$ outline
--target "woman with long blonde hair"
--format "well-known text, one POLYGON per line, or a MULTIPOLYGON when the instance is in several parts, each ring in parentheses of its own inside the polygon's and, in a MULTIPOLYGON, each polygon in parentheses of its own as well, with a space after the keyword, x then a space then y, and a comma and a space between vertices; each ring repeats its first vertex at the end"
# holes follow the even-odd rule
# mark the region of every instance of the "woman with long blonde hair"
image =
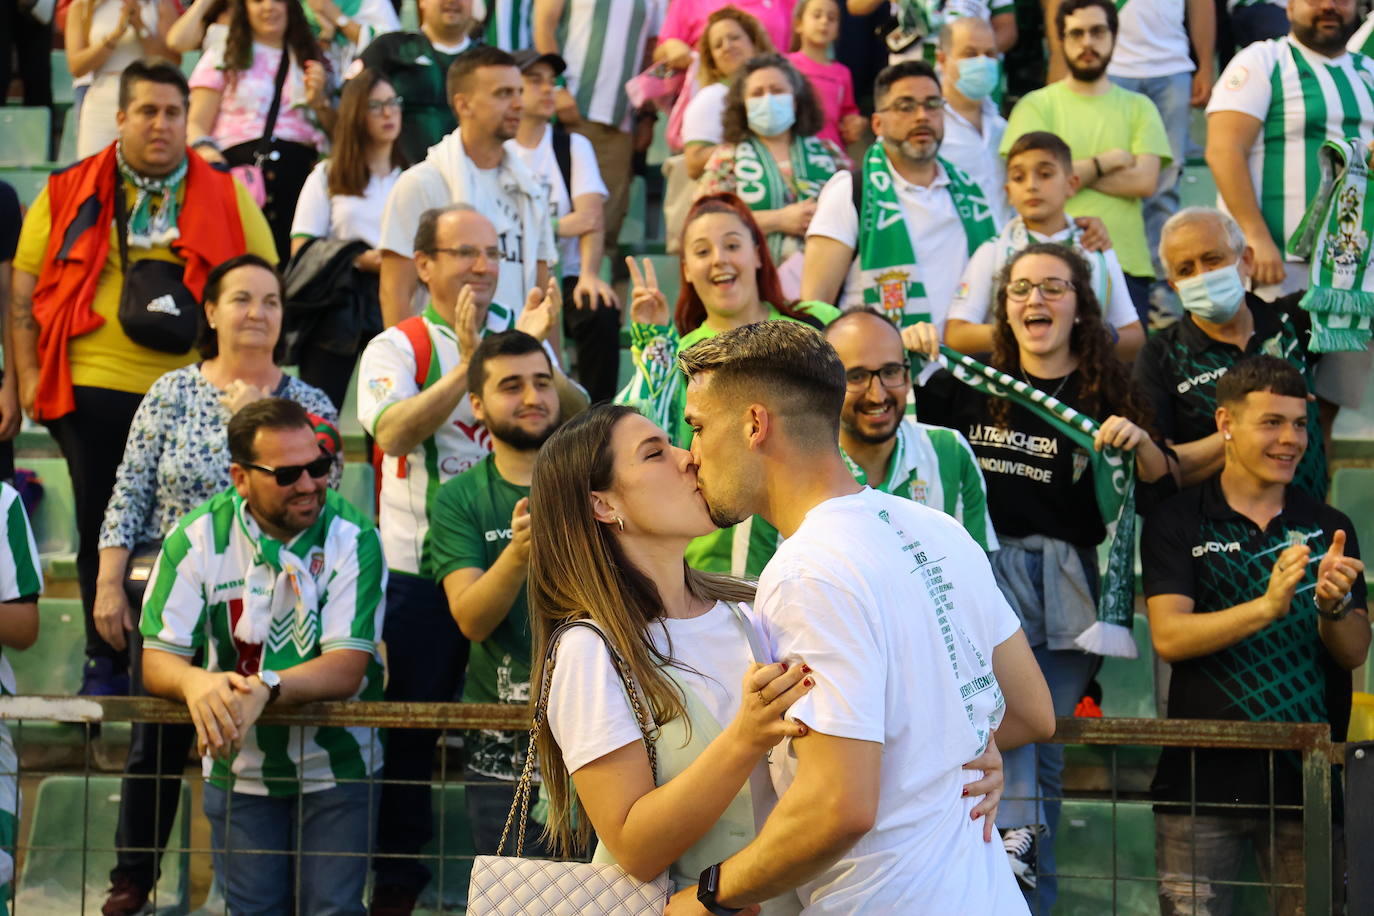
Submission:
MULTIPOLYGON (((668 870, 678 889, 695 885, 701 871, 739 851, 753 838, 776 800, 764 764, 766 752, 784 737, 805 735, 805 725, 783 720, 783 713, 815 684, 801 661, 763 665, 749 609, 755 590, 750 582, 691 570, 683 559, 689 540, 714 530, 698 488, 690 453, 672 445, 666 433, 632 408, 602 404, 569 421, 546 443, 536 464, 530 498, 533 517, 529 590, 535 662, 533 681, 547 696, 547 723, 537 744, 549 809, 547 836, 562 853, 583 852, 594 830, 599 842, 593 861, 614 862, 646 882, 668 870), (639 709, 631 702, 607 644, 618 654, 644 701, 639 709), (606 643, 586 627, 558 628, 578 619, 591 622, 606 638, 606 643), (652 741, 657 767, 650 765, 648 741, 652 741)), ((797 913, 800 900, 792 893, 762 905, 764 914, 797 913)))

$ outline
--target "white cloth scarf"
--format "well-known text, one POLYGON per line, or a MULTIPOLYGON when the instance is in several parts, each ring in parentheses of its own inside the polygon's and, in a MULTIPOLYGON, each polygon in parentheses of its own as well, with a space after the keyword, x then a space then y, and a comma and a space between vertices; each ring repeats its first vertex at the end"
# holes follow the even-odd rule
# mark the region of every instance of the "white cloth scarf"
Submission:
MULTIPOLYGON (((516 201, 526 257, 522 267, 524 289, 529 290, 537 286, 537 266, 539 246, 547 203, 541 191, 543 185, 530 169, 504 148, 499 179, 502 189, 516 201)), ((441 173, 453 202, 475 203, 471 189, 474 185, 476 167, 466 153, 459 130, 454 130, 429 148, 426 159, 441 173)), ((518 309, 523 303, 510 304, 518 309)))
POLYGON ((316 583, 303 561, 280 542, 264 535, 242 498, 236 498, 236 515, 243 534, 253 546, 252 564, 245 574, 243 611, 234 629, 234 637, 242 643, 260 645, 266 641, 275 620, 294 614, 293 631, 305 630, 308 617, 315 612, 319 600, 316 583))

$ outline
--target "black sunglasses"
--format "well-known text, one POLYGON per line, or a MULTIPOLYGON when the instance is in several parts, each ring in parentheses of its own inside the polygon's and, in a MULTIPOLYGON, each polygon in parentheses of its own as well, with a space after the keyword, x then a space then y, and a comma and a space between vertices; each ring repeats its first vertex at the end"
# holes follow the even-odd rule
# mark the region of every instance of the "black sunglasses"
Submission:
POLYGON ((237 462, 243 467, 268 473, 273 475, 278 486, 286 487, 295 484, 303 472, 315 479, 320 479, 328 475, 334 462, 334 456, 329 454, 321 454, 321 456, 308 464, 284 466, 275 468, 249 462, 237 462))

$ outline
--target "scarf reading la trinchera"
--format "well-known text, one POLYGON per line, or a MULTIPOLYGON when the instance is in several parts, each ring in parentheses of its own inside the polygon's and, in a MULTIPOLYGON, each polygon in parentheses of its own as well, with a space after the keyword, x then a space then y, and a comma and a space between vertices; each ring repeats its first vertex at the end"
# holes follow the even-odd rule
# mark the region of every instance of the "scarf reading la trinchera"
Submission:
MULTIPOLYGON (((881 310, 900 327, 931 321, 932 315, 901 205, 898 199, 883 142, 877 141, 866 152, 862 174, 863 190, 858 243, 864 304, 881 310)), ((964 172, 941 159, 937 161, 949 180, 948 188, 964 231, 969 256, 996 232, 992 211, 977 183, 964 172)), ((953 269, 953 265, 936 265, 936 269, 953 269)))
POLYGON ((1374 315, 1374 271, 1368 270, 1371 237, 1374 233, 1374 208, 1367 204, 1370 175, 1365 161, 1370 152, 1359 139, 1327 140, 1317 151, 1321 180, 1318 191, 1287 245, 1289 254, 1310 260, 1310 287, 1299 303, 1311 316, 1309 350, 1316 352, 1366 350, 1371 338, 1371 319, 1374 315))
MULTIPOLYGON (((787 184, 771 153, 752 135, 735 145, 733 171, 735 194, 753 210, 777 210, 795 201, 817 198, 823 186, 842 166, 821 140, 815 137, 797 137, 790 143, 789 154, 795 196, 790 193, 787 184)), ((775 263, 781 263, 783 246, 786 236, 782 233, 769 233, 768 244, 775 263)))
POLYGON ((983 393, 1011 401, 1040 417, 1086 450, 1090 458, 1098 507, 1106 526, 1110 552, 1098 602, 1096 622, 1076 638, 1075 643, 1082 650, 1100 655, 1128 658, 1138 657, 1131 631, 1134 612, 1134 579, 1133 560, 1135 519, 1134 492, 1135 477, 1129 455, 1116 448, 1094 449, 1093 438, 1099 423, 1028 383, 941 345, 942 361, 956 379, 983 393))

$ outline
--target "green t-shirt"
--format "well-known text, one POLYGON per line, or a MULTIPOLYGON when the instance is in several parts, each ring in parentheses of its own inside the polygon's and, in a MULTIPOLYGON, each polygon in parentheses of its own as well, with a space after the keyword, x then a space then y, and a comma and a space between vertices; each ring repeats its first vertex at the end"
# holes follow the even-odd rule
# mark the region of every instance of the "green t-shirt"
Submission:
MULTIPOLYGON (((1069 146, 1074 160, 1086 158, 1114 149, 1124 149, 1136 155, 1157 155, 1165 166, 1173 160, 1167 134, 1156 106, 1147 96, 1115 86, 1099 96, 1085 96, 1074 92, 1062 80, 1025 95, 1013 109, 999 151, 1003 157, 1022 134, 1042 129, 1060 136, 1069 146)), ((1141 199, 1121 197, 1086 188, 1071 197, 1065 208, 1072 216, 1096 216, 1104 221, 1125 274, 1151 278, 1155 275, 1144 226, 1141 199)))
MULTIPOLYGON (((491 455, 440 487, 431 507, 425 545, 427 569, 439 583, 450 573, 467 568, 490 569, 511 539, 511 517, 519 499, 529 496, 529 488, 508 483, 499 473, 491 455)), ((530 698, 531 640, 526 588, 522 586, 506 617, 486 639, 472 644, 462 698, 464 702, 526 704, 530 698)), ((524 737, 514 733, 484 730, 471 733, 465 741, 469 766, 478 773, 496 778, 514 780, 524 765, 524 737)))

